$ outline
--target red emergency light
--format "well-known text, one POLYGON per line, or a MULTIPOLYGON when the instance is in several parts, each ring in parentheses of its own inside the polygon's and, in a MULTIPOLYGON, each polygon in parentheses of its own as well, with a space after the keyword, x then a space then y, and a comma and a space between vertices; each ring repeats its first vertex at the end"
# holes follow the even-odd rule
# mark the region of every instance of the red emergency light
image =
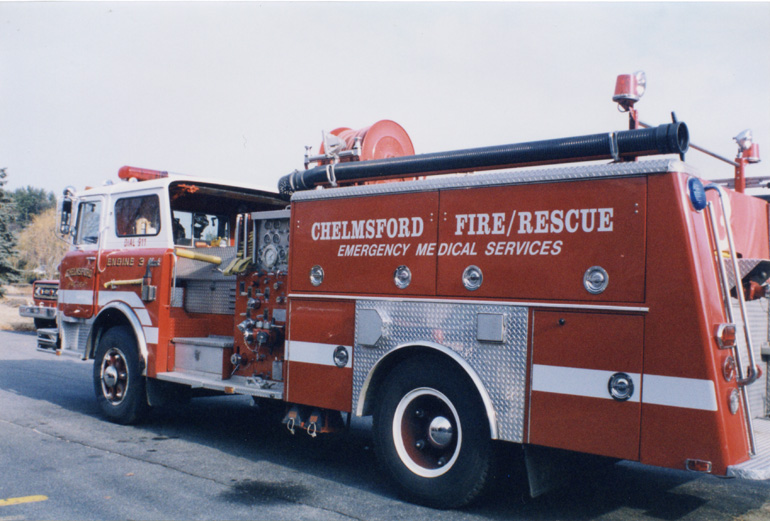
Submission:
POLYGON ((646 89, 646 74, 642 71, 636 71, 636 73, 620 75, 617 77, 615 91, 612 99, 623 107, 627 109, 640 99, 646 89))
POLYGON ((168 177, 168 172, 127 166, 124 166, 119 169, 118 176, 121 179, 129 181, 133 179, 137 181, 144 181, 168 177))

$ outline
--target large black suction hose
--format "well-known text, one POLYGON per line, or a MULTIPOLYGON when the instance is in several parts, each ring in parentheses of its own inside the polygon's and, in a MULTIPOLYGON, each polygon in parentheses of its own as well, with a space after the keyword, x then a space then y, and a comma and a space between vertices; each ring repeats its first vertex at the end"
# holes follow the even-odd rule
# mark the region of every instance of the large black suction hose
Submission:
POLYGON ((281 178, 278 187, 281 194, 290 195, 295 191, 311 189, 319 185, 370 179, 418 176, 456 172, 467 172, 519 166, 532 166, 541 164, 625 158, 663 154, 683 154, 689 149, 689 133, 684 121, 649 128, 497 146, 443 152, 357 162, 341 163, 333 166, 321 166, 303 171, 295 171, 281 178))

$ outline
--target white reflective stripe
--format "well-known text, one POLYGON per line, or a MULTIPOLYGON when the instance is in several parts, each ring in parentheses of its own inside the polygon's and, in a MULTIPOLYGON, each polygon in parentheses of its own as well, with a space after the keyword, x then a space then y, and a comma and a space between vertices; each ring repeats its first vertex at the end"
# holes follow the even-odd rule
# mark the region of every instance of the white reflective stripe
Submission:
POLYGON ((714 381, 708 380, 652 375, 644 375, 643 403, 710 411, 718 411, 718 406, 714 381))
POLYGON ((151 326, 152 324, 149 314, 144 307, 140 309, 134 309, 135 312, 140 322, 144 326, 151 326))
MULTIPOLYGON (((635 386, 634 393, 628 401, 641 403, 710 411, 718 411, 718 405, 714 381, 697 379, 652 375, 633 373, 625 373, 630 376, 635 386)), ((607 371, 534 364, 532 371, 532 391, 546 392, 595 398, 612 399, 608 390, 608 381, 615 372, 607 371)))
MULTIPOLYGON (((609 393, 608 384, 611 376, 617 372, 611 371, 597 370, 534 364, 532 374, 532 391, 538 391, 594 398, 613 399, 609 393)), ((640 402, 640 394, 641 375, 637 373, 624 373, 630 376, 635 388, 632 395, 627 402, 640 402)))
POLYGON ((143 327, 145 338, 147 344, 158 344, 158 327, 143 327))
POLYGON ((83 305, 93 305, 93 290, 59 290, 58 295, 58 302, 62 304, 83 305))
POLYGON ((144 304, 136 293, 129 291, 105 291, 99 291, 98 302, 99 307, 102 307, 113 301, 123 302, 129 305, 130 307, 142 309, 145 307, 144 304))
MULTIPOLYGON (((335 366, 333 354, 339 344, 330 344, 296 341, 287 342, 287 361, 301 362, 320 365, 335 366)), ((344 346, 348 351, 348 361, 345 367, 352 367, 352 346, 344 346)))

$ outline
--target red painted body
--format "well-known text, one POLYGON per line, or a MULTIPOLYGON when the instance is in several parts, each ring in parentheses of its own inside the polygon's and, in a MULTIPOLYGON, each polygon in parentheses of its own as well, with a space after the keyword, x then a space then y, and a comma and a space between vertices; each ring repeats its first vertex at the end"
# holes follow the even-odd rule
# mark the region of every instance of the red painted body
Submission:
MULTIPOLYGON (((478 389, 492 421, 489 431, 505 440, 685 469, 689 460, 707 461, 716 475, 750 457, 744 411, 729 412, 729 397, 738 385, 722 376, 722 366, 731 351, 718 349, 715 327, 728 321, 723 307, 715 251, 722 252, 726 229, 716 229, 719 244, 713 244, 709 221, 691 204, 688 183, 692 174, 676 171, 594 175, 587 166, 582 176, 559 178, 559 182, 497 181, 493 184, 412 183, 403 192, 350 186, 338 196, 330 188, 315 196, 295 197, 288 213, 277 196, 208 183, 153 181, 162 218, 153 225, 155 235, 115 237, 105 245, 79 245, 62 260, 60 311, 73 323, 94 325, 93 340, 103 331, 105 310, 127 314, 146 354, 146 377, 283 402, 303 427, 310 411, 327 419, 333 411, 353 413, 370 412, 393 361, 427 351, 453 359, 478 389), (498 361, 482 367, 481 354, 513 351, 512 335, 523 342, 520 373, 498 361), (512 396, 485 392, 512 374, 520 375, 521 419, 515 415, 512 396), (371 315, 378 303, 412 305, 416 315, 371 315), (180 262, 201 262, 221 254, 230 255, 229 264, 180 269, 180 262), (592 292, 587 275, 599 267, 609 277, 606 289, 592 292), (520 315, 517 332, 494 327, 496 316, 520 315), (468 270, 484 275, 478 288, 468 286, 468 270), (521 434, 504 430, 512 417, 521 423, 521 434), (408 284, 398 288, 399 277, 407 270, 408 284)), ((730 221, 738 255, 745 259, 770 259, 768 203, 744 194, 729 191, 730 221)), ((413 152, 410 141, 397 136, 387 121, 360 131, 334 130, 351 147, 361 137, 366 159, 413 152)), ((152 178, 159 172, 126 168, 120 172, 152 178)), ((105 206, 122 196, 118 191, 104 196, 105 206)), ((114 233, 111 221, 99 237, 114 233)))

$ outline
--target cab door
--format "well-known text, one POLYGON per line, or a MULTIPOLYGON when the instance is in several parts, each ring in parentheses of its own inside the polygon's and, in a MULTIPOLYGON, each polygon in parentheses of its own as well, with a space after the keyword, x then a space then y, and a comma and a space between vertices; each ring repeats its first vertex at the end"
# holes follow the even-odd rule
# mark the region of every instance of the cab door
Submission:
POLYGON ((77 208, 76 225, 73 241, 73 247, 62 260, 60 270, 59 310, 66 316, 86 319, 93 316, 98 282, 98 271, 97 258, 102 234, 104 202, 102 197, 81 198, 77 208))

